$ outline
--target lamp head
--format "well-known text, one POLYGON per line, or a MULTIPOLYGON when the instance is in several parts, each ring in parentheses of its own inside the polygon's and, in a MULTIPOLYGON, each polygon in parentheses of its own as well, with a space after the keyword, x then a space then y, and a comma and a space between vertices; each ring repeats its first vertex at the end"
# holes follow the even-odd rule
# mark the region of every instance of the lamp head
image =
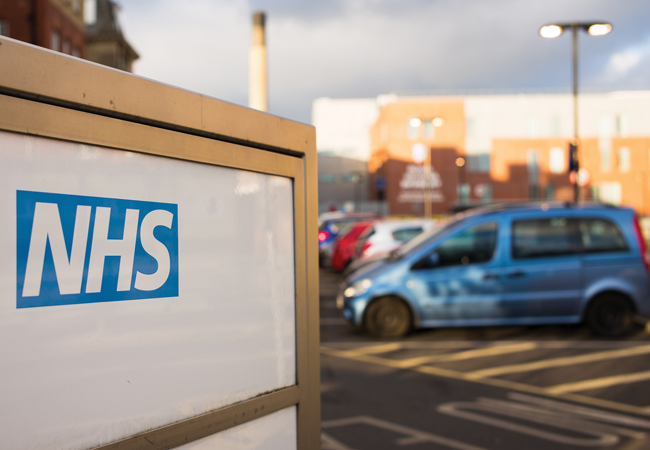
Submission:
POLYGON ((612 25, 608 23, 594 23, 596 24, 591 24, 588 28, 588 33, 593 36, 600 36, 608 34, 612 29, 612 25))
POLYGON ((547 38, 553 38, 557 37, 561 35, 563 31, 563 27, 558 25, 552 24, 550 25, 546 25, 541 28, 539 32, 542 37, 547 38))

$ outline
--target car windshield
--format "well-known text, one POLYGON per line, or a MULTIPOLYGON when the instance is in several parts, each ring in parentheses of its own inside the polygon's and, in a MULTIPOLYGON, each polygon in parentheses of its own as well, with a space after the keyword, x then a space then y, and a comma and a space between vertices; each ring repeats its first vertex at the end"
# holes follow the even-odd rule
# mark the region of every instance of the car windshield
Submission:
POLYGON ((427 244, 439 234, 444 233, 460 224, 466 216, 461 213, 444 220, 438 222, 431 228, 421 233, 395 251, 391 255, 391 259, 400 259, 406 255, 416 251, 427 244))

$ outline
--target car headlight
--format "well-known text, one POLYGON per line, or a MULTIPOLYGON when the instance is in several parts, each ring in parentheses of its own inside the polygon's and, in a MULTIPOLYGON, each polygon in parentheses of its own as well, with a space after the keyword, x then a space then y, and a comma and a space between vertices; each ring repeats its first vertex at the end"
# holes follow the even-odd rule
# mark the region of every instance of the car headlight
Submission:
POLYGON ((354 283, 350 286, 346 288, 344 292, 344 296, 349 298, 365 294, 371 286, 373 282, 369 279, 363 279, 354 283))

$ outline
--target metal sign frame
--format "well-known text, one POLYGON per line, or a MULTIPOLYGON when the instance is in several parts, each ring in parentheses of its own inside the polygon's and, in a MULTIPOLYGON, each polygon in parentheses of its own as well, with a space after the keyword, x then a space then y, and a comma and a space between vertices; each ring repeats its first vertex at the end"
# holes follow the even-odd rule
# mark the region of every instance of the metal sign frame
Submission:
POLYGON ((315 133, 313 127, 286 120, 165 85, 0 36, 0 130, 116 149, 291 178, 294 186, 294 215, 296 306, 296 385, 269 393, 192 418, 98 447, 102 450, 170 449, 291 406, 297 406, 298 449, 320 449, 320 390, 317 241, 317 179, 315 133))

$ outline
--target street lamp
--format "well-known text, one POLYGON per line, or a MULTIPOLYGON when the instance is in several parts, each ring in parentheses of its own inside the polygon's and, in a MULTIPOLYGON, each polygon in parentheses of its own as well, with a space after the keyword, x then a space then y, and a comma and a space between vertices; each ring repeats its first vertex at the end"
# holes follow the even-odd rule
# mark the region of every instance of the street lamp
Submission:
MULTIPOLYGON (((424 179, 423 192, 424 214, 424 218, 431 218, 432 214, 432 207, 431 170, 431 147, 427 146, 425 149, 425 158, 421 161, 423 164, 423 173, 424 179)), ((432 134, 431 138, 435 137, 435 128, 440 127, 444 125, 444 118, 436 117, 431 119, 432 129, 432 134)), ((422 120, 418 118, 413 118, 408 122, 412 126, 419 126, 422 122, 422 120)), ((415 144, 413 150, 415 156, 416 148, 423 148, 424 144, 415 144)))
POLYGON ((551 24, 541 27, 539 32, 542 37, 547 38, 554 38, 560 36, 565 29, 570 29, 572 33, 572 62, 574 113, 574 130, 573 155, 570 155, 573 161, 576 174, 574 188, 575 186, 575 202, 578 203, 580 192, 577 178, 577 173, 579 169, 578 144, 579 139, 578 120, 578 30, 583 29, 593 36, 600 36, 608 34, 612 28, 611 24, 603 22, 572 22, 563 24, 551 24))
POLYGON ((455 161, 455 163, 458 168, 458 179, 457 188, 458 204, 463 206, 466 202, 464 187, 465 187, 465 159, 462 157, 458 157, 455 161))

